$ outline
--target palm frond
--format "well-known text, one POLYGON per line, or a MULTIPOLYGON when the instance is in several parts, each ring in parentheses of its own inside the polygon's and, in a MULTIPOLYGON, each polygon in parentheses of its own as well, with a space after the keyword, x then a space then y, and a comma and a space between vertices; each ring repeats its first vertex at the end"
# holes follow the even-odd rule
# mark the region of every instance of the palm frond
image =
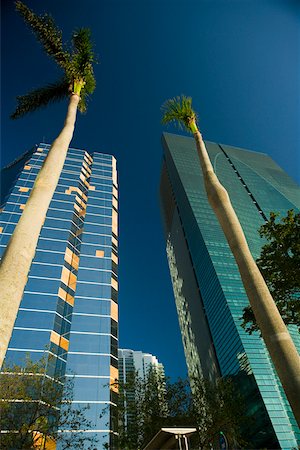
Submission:
POLYGON ((48 55, 52 57, 65 72, 65 79, 61 82, 49 85, 44 88, 37 89, 24 96, 17 97, 18 105, 15 112, 10 117, 17 118, 42 106, 46 106, 49 102, 60 100, 68 95, 68 89, 70 85, 77 88, 73 90, 81 96, 78 107, 79 111, 85 112, 87 108, 87 103, 89 95, 93 93, 96 85, 93 69, 93 65, 96 61, 91 40, 90 30, 85 28, 81 28, 72 33, 72 48, 70 52, 64 48, 62 40, 62 34, 55 24, 51 16, 46 14, 40 16, 31 11, 22 1, 17 0, 16 5, 17 10, 32 30, 48 55))
POLYGON ((38 16, 23 3, 19 0, 16 3, 16 9, 27 24, 32 30, 48 55, 56 61, 58 65, 65 69, 68 65, 70 61, 70 54, 64 49, 62 41, 62 32, 58 29, 50 15, 46 14, 38 16))
POLYGON ((69 91, 70 83, 64 78, 55 83, 49 84, 47 86, 40 88, 34 90, 25 95, 17 97, 17 108, 11 116, 12 119, 16 119, 23 116, 28 113, 36 110, 42 107, 47 106, 50 102, 54 102, 59 101, 65 98, 69 95, 69 91))
POLYGON ((181 95, 168 100, 163 104, 161 109, 163 113, 162 120, 162 124, 175 123, 181 129, 186 129, 187 131, 191 131, 190 124, 192 120, 197 121, 197 116, 196 112, 192 109, 192 98, 181 95))
POLYGON ((72 42, 73 46, 72 59, 68 69, 68 78, 75 80, 82 80, 84 83, 80 93, 80 101, 78 105, 79 111, 83 113, 86 112, 89 95, 92 94, 96 86, 96 83, 93 70, 93 65, 96 61, 90 36, 90 30, 88 29, 82 28, 75 31, 72 36, 72 42))
POLYGON ((90 34, 90 30, 85 28, 80 28, 73 33, 72 38, 73 47, 74 49, 72 55, 72 61, 70 65, 70 70, 72 77, 76 79, 80 79, 84 80, 85 84, 83 90, 86 94, 90 94, 94 91, 96 84, 94 75, 93 70, 93 65, 96 61, 91 40, 90 34))

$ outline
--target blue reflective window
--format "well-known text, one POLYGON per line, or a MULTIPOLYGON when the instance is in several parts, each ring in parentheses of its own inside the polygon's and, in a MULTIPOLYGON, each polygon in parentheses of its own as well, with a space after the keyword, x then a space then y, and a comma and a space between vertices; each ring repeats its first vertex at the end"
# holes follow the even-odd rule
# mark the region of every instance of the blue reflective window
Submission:
POLYGON ((14 329, 14 331, 11 339, 9 345, 10 348, 22 349, 29 350, 27 349, 45 350, 47 345, 49 345, 50 341, 50 331, 42 331, 24 330, 14 329))
POLYGON ((105 353, 110 354, 110 336, 106 335, 92 335, 72 333, 70 335, 70 343, 69 352, 75 352, 98 353, 105 353))
POLYGON ((15 327, 28 327, 37 329, 41 328, 48 329, 52 329, 53 327, 54 318, 55 314, 52 312, 39 312, 33 311, 19 310, 15 324, 15 327))
POLYGON ((41 295, 40 293, 34 294, 30 294, 32 293, 25 292, 23 296, 22 301, 20 307, 22 308, 26 308, 46 310, 54 311, 56 310, 57 300, 57 296, 47 295, 41 295))
POLYGON ((110 380, 109 378, 105 379, 99 378, 86 378, 74 377, 74 387, 73 391, 74 397, 74 401, 78 400, 85 401, 110 401, 110 390, 109 386, 110 380))
POLYGON ((110 333, 111 329, 111 321, 110 317, 100 317, 89 315, 77 315, 73 314, 72 323, 72 331, 88 332, 103 333, 110 333))
POLYGON ((37 251, 34 260, 36 262, 43 262, 51 264, 63 265, 64 261, 65 247, 61 249, 61 253, 50 251, 45 250, 43 251, 39 249, 37 251))
POLYGON ((110 315, 111 307, 111 301, 109 300, 102 300, 86 299, 78 298, 76 295, 75 300, 75 312, 79 313, 94 314, 106 315, 110 315))
POLYGON ((99 283, 103 283, 110 284, 111 282, 111 272, 104 272, 95 270, 85 269, 80 269, 79 273, 78 274, 78 282, 81 281, 99 283))
POLYGON ((110 376, 110 356, 87 355, 83 355, 69 354, 68 357, 67 371, 72 375, 83 375, 106 376, 110 376))
POLYGON ((62 266, 56 265, 42 264, 38 264, 34 263, 31 267, 30 274, 31 276, 35 276, 51 278, 55 278, 59 279, 61 278, 62 266))
POLYGON ((26 286, 26 291, 41 293, 51 293, 56 294, 58 291, 60 285, 60 281, 58 280, 50 280, 43 278, 30 278, 30 276, 26 286))
POLYGON ((100 285, 96 284, 95 285, 86 283, 80 283, 79 281, 77 282, 76 295, 83 297, 86 296, 86 297, 103 298, 111 298, 111 287, 109 286, 100 285))
POLYGON ((66 241, 60 241, 52 240, 44 238, 40 238, 38 242, 38 248, 41 249, 45 250, 56 251, 65 252, 66 246, 66 241))
MULTIPOLYGON (((111 270, 111 266, 112 264, 110 259, 101 258, 93 256, 86 256, 82 254, 81 253, 80 262, 80 268, 89 268, 104 269, 111 270)), ((111 256, 110 254, 109 257, 111 256)))

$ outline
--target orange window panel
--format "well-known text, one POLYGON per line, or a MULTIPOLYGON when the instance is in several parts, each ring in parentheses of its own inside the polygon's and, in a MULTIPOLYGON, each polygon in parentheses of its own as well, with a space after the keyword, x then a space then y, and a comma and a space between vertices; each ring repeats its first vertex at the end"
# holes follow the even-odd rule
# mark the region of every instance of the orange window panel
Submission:
POLYGON ((75 290, 75 288, 77 281, 77 277, 74 273, 70 272, 69 280, 68 285, 69 286, 75 290))
POLYGON ((89 190, 94 191, 96 190, 96 187, 91 185, 89 186, 89 190))
POLYGON ((28 192, 29 190, 29 188, 27 187, 20 187, 19 190, 19 192, 28 192))
POLYGON ((25 204, 21 204, 19 208, 22 210, 24 210, 25 206, 25 204))
POLYGON ((85 168, 82 167, 81 172, 85 177, 86 178, 90 177, 89 176, 89 175, 85 168))
POLYGON ((82 211, 81 210, 81 209, 75 202, 74 205, 74 209, 78 212, 82 211))
POLYGON ((66 300, 67 294, 67 292, 63 289, 60 287, 58 291, 58 295, 61 299, 66 300))
POLYGON ((35 151, 39 152, 43 152, 43 148, 37 148, 37 150, 35 151))
POLYGON ((54 331, 52 331, 50 337, 50 341, 56 344, 57 345, 59 345, 60 339, 60 335, 54 331))
POLYGON ((72 307, 74 304, 74 297, 66 292, 65 290, 60 287, 58 292, 58 296, 63 300, 70 304, 72 307))
MULTIPOLYGON (((78 256, 73 253, 69 248, 66 248, 66 250, 64 260, 70 264, 73 268, 78 269, 79 264, 79 260, 78 256)), ((81 230, 77 230, 81 232, 83 231, 81 230)))
POLYGON ((118 241, 113 235, 112 237, 112 243, 117 246, 118 246, 118 241))
POLYGON ((114 380, 118 380, 118 369, 111 365, 110 366, 110 378, 114 380))
POLYGON ((31 170, 31 166, 29 165, 25 165, 24 168, 24 170, 31 170))
POLYGON ((116 160, 113 156, 112 161, 112 167, 113 171, 112 169, 113 182, 116 186, 117 184, 117 173, 116 164, 116 160))
POLYGON ((71 264, 73 255, 73 253, 67 246, 65 253, 64 260, 70 264, 71 264))
POLYGON ((88 198, 84 193, 81 193, 81 195, 84 201, 87 202, 88 198))
POLYGON ((96 254, 95 252, 96 257, 102 257, 100 258, 104 257, 104 250, 96 250, 96 254))
POLYGON ((3 231, 3 227, 0 227, 0 233, 4 232, 3 231))
POLYGON ((68 285, 70 275, 70 271, 65 267, 63 267, 61 277, 61 281, 66 285, 68 285))
POLYGON ((117 234, 118 236, 118 215, 116 211, 114 210, 113 209, 112 216, 112 230, 116 236, 117 234))
POLYGON ((117 199, 118 197, 118 191, 115 187, 114 185, 113 188, 113 194, 117 199))
POLYGON ((70 186, 66 191, 65 189, 65 194, 68 194, 69 195, 73 192, 79 192, 79 189, 75 187, 70 186))
POLYGON ((72 261, 71 263, 72 267, 75 267, 73 268, 78 269, 79 265, 79 257, 73 253, 72 261))
POLYGON ((113 196, 112 204, 117 210, 118 208, 118 202, 116 198, 114 197, 113 196))
POLYGON ((111 318, 115 320, 117 323, 118 321, 118 304, 113 301, 111 301, 111 318))
POLYGON ((71 305, 72 306, 74 306, 74 298, 70 293, 69 295, 67 292, 65 301, 71 305))
POLYGON ((113 252, 111 255, 112 260, 117 264, 118 264, 118 258, 113 252))
POLYGON ((82 169, 86 171, 86 172, 90 174, 91 172, 91 170, 86 162, 84 160, 82 167, 82 169))
POLYGON ((68 351, 69 345, 69 341, 63 337, 60 337, 60 345, 59 343, 60 347, 61 347, 65 350, 68 351))
POLYGON ((85 207, 86 205, 86 203, 77 195, 76 194, 75 199, 80 205, 85 207))
POLYGON ((93 160, 93 159, 90 154, 86 152, 85 155, 85 156, 88 160, 92 162, 93 160))
POLYGON ((113 288, 117 291, 118 289, 118 282, 113 278, 111 278, 111 284, 113 288))

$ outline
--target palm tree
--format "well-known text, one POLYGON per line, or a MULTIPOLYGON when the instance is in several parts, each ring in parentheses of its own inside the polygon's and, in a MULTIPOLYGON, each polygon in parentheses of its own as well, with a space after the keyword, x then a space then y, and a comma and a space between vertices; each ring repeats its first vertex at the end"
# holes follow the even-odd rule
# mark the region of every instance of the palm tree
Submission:
POLYGON ((0 334, 0 368, 3 361, 12 332, 19 306, 22 298, 31 264, 35 254, 38 239, 51 200, 59 179, 74 131, 77 109, 82 112, 86 111, 87 97, 95 90, 95 81, 92 64, 95 60, 90 39, 90 31, 86 29, 78 29, 72 35, 72 46, 70 50, 66 49, 62 42, 62 34, 48 14, 38 16, 20 1, 16 1, 16 8, 42 45, 46 53, 56 62, 63 72, 62 78, 57 82, 35 90, 23 96, 17 97, 18 104, 16 110, 11 117, 15 119, 50 103, 69 97, 69 104, 64 125, 60 133, 53 143, 38 175, 20 219, 10 240, 2 259, 0 269, 0 288, 1 296, 0 309, 1 313, 0 334))
POLYGON ((210 204, 218 219, 238 266, 243 284, 258 325, 262 335, 297 421, 300 426, 300 360, 299 355, 262 276, 251 254, 243 231, 226 190, 221 184, 213 170, 202 136, 197 126, 197 115, 192 108, 192 98, 183 96, 167 100, 162 107, 163 113, 162 124, 175 122, 182 128, 193 133, 202 170, 208 199, 210 204))

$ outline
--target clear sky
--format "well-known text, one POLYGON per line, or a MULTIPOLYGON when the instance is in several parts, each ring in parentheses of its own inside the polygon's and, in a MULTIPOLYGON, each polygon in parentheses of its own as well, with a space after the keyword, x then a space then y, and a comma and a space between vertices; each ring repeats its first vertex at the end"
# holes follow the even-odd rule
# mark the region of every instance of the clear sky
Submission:
MULTIPOLYGON (((39 13, 47 12, 52 14, 67 40, 75 27, 87 27, 91 29, 99 62, 95 70, 97 88, 90 102, 87 114, 79 116, 72 144, 75 148, 114 154, 118 161, 120 200, 120 289, 119 293, 120 313, 120 347, 154 353, 165 366, 167 375, 175 377, 187 374, 166 257, 159 207, 158 191, 162 153, 160 139, 163 128, 160 123, 160 106, 166 99, 183 93, 193 97, 194 108, 198 111, 203 139, 268 153, 299 183, 300 179, 300 4, 297 0, 86 0, 27 0, 27 5, 39 13)), ((55 81, 60 73, 51 59, 44 55, 34 37, 14 10, 14 1, 2 0, 1 5, 2 38, 1 65, 1 132, 2 167, 38 142, 51 143, 62 127, 67 104, 63 102, 12 122, 9 117, 15 106, 15 97, 48 82, 55 81)))

